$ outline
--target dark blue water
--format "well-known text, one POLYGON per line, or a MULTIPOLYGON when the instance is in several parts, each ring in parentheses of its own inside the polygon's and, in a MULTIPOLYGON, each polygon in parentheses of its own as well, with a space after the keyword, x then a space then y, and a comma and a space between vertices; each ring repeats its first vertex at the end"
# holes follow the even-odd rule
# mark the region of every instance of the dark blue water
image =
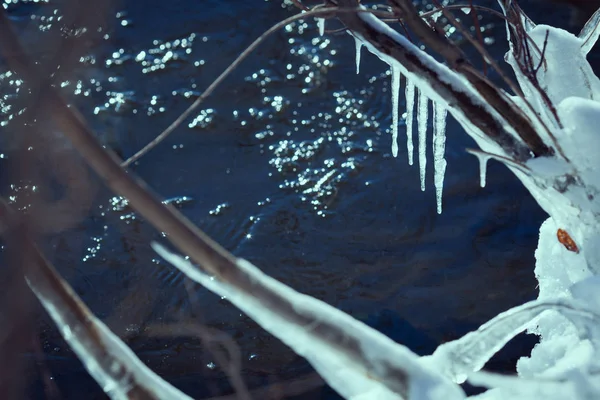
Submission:
MULTIPOLYGON (((347 34, 331 32, 319 38, 314 20, 294 24, 267 40, 198 110, 196 117, 185 123, 163 143, 131 168, 164 198, 173 200, 185 215, 235 255, 246 258, 271 275, 298 290, 328 302, 371 325, 420 354, 430 354, 440 342, 456 339, 502 311, 536 297, 533 253, 544 214, 505 167, 490 163, 486 188, 479 188, 478 161, 463 150, 474 145, 455 121, 449 121, 443 215, 436 214, 432 170, 428 171, 426 192, 420 192, 418 167, 408 167, 403 139, 397 160, 390 155, 391 106, 387 66, 365 51, 359 76, 354 73, 354 42, 347 34)), ((232 391, 212 355, 199 339, 177 334, 180 324, 191 323, 224 331, 236 341, 243 357, 242 374, 251 389, 312 374, 305 362, 229 304, 187 280, 153 253, 148 243, 165 239, 130 209, 125 201, 109 193, 96 178, 89 178, 94 195, 86 216, 72 229, 44 237, 43 246, 54 263, 96 315, 125 340, 146 364, 194 398, 227 395, 232 391), (167 337, 150 337, 153 325, 172 331, 167 337)), ((76 66, 60 83, 66 96, 86 115, 102 142, 123 157, 130 156, 169 124, 248 44, 274 23, 296 12, 277 1, 123 1, 112 5, 107 17, 85 33, 70 25, 69 39, 90 41, 76 66)), ((41 310, 33 310, 34 340, 42 350, 22 349, 23 376, 29 398, 105 398, 41 310)), ((66 28, 50 16, 73 13, 61 1, 42 5, 11 5, 11 18, 31 56, 47 60, 66 28)), ((17 202, 33 195, 30 182, 12 182, 10 164, 17 156, 16 125, 9 120, 22 103, 15 81, 3 75, 0 86, 11 109, 3 109, 2 171, 5 195, 17 202)), ((535 341, 523 337, 490 364, 491 368, 507 372, 535 341)), ((483 17, 489 51, 500 57, 503 52, 504 27, 488 16, 483 17)), ((306 392, 295 399, 334 398, 330 390, 315 380, 303 384, 306 392)), ((59 132, 54 132, 60 151, 71 151, 59 132)), ((263 394, 256 398, 285 398, 263 394)))

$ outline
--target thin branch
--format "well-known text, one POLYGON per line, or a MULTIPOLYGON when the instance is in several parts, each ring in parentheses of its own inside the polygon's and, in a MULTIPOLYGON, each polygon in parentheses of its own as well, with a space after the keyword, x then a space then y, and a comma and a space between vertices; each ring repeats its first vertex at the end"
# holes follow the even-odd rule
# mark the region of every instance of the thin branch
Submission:
MULTIPOLYGON (((534 72, 533 59, 531 55, 531 48, 540 54, 540 59, 544 60, 541 56, 542 52, 534 41, 527 33, 522 21, 522 19, 527 17, 517 3, 509 2, 505 7, 510 35, 509 40, 511 41, 515 60, 520 71, 538 93, 540 97, 550 111, 559 128, 563 127, 555 107, 545 91, 541 87, 536 74, 534 72)), ((552 133, 540 119, 555 147, 561 156, 566 160, 566 156, 556 138, 552 133)), ((528 23, 533 23, 527 19, 528 23)))
MULTIPOLYGON (((316 373, 312 373, 301 377, 281 382, 274 383, 263 387, 251 390, 250 393, 254 399, 267 400, 278 400, 298 396, 310 391, 324 386, 325 384, 324 380, 316 373)), ((204 400, 239 400, 234 394, 232 395, 228 395, 216 397, 212 397, 204 400)))
POLYGON ((225 372, 231 384, 234 389, 238 400, 250 400, 251 398, 249 391, 240 374, 242 369, 242 357, 239 348, 233 339, 225 333, 218 330, 193 323, 174 323, 176 324, 148 326, 144 333, 152 337, 169 337, 174 335, 185 336, 198 336, 214 357, 217 363, 217 366, 225 372), (226 350, 227 354, 225 355, 216 348, 215 344, 219 344, 226 350))
MULTIPOLYGON (((476 9, 473 6, 473 0, 469 0, 469 5, 471 10, 471 14, 479 45, 483 48, 484 40, 481 32, 481 28, 478 19, 479 16, 476 9)), ((482 54, 483 66, 483 71, 484 75, 487 75, 487 66, 488 62, 487 62, 484 54, 482 54)))
MULTIPOLYGON (((461 10, 468 7, 477 10, 489 13, 503 20, 507 19, 503 14, 497 11, 487 7, 473 4, 472 3, 467 6, 459 4, 446 5, 443 8, 450 10, 456 9, 461 10)), ((424 17, 440 12, 440 9, 436 9, 428 11, 422 13, 421 16, 424 17)))
POLYGON ((344 10, 336 7, 319 7, 287 18, 274 25, 266 31, 251 44, 214 80, 200 96, 161 133, 137 152, 122 163, 122 167, 127 167, 142 157, 160 143, 169 135, 195 111, 204 101, 207 97, 211 95, 218 86, 262 43, 273 34, 292 22, 310 17, 331 17, 333 12, 337 13, 350 12, 354 13, 359 12, 370 12, 387 16, 390 14, 374 10, 364 10, 358 11, 355 9, 344 10))
MULTIPOLYGON (((298 396, 310 391, 324 386, 325 384, 324 380, 316 373, 312 373, 301 377, 281 382, 274 383, 263 387, 251 390, 250 393, 254 399, 267 400, 278 400, 298 396)), ((213 397, 203 400, 238 400, 235 394, 229 395, 213 397)))
MULTIPOLYGON (((300 293, 263 273, 250 263, 241 259, 237 261, 238 268, 246 273, 254 285, 254 292, 248 293, 234 283, 221 281, 206 274, 181 257, 170 252, 156 242, 151 246, 162 257, 190 278, 220 296, 224 296, 237 307, 261 326, 308 360, 328 383, 345 398, 353 398, 360 393, 373 391, 388 399, 397 394, 405 399, 411 398, 412 391, 424 385, 437 388, 430 390, 445 393, 448 400, 463 398, 460 388, 447 380, 434 369, 422 366, 418 356, 402 345, 353 318, 349 315, 317 299, 300 293), (268 297, 277 298, 280 304, 265 303, 262 299, 268 297), (347 380, 352 380, 353 384, 348 384, 347 380)), ((424 394, 424 399, 434 398, 424 394)))
MULTIPOLYGON (((505 98, 502 93, 496 90, 500 96, 498 98, 494 95, 494 91, 484 91, 487 95, 486 100, 512 124, 517 123, 516 132, 530 148, 536 156, 547 155, 535 149, 543 149, 546 147, 529 120, 529 118, 520 111, 513 102, 505 98), (520 126, 528 129, 517 128, 520 126)), ((533 114, 537 115, 531 103, 526 99, 521 90, 504 72, 498 65, 494 59, 484 47, 481 42, 477 41, 452 14, 446 9, 442 7, 442 11, 444 15, 463 35, 495 70, 509 87, 528 107, 533 114)), ((471 70, 471 76, 465 75, 472 83, 477 84, 474 80, 479 80, 486 83, 483 87, 495 86, 488 79, 483 76, 479 75, 477 70, 472 67, 472 64, 464 68, 471 70)), ((552 136, 551 132, 542 119, 538 117, 538 121, 544 128, 547 132, 549 136, 552 136)), ((435 3, 439 5, 439 0, 434 0, 435 3)))
POLYGON ((540 60, 538 64, 534 69, 534 74, 537 75, 537 74, 540 69, 545 63, 545 55, 547 47, 549 34, 549 30, 547 30, 545 36, 543 45, 540 57, 540 60))

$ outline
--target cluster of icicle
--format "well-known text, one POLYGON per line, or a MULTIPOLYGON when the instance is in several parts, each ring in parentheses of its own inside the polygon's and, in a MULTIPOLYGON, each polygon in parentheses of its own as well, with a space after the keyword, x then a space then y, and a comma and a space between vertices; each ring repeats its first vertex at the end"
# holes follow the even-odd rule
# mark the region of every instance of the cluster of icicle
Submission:
MULTIPOLYGON (((413 83, 406 77, 405 91, 406 103, 406 138, 408 159, 409 165, 413 165, 413 154, 414 150, 413 139, 413 125, 415 106, 415 98, 418 97, 417 112, 418 154, 421 190, 425 191, 425 182, 427 158, 426 154, 427 140, 427 131, 429 115, 429 100, 424 92, 418 90, 413 83), (417 97, 415 91, 419 92, 417 97)), ((433 118, 433 144, 434 166, 434 184, 436 192, 437 213, 442 214, 442 196, 444 176, 447 164, 444 157, 445 149, 445 137, 447 110, 444 105, 432 101, 433 118)), ((392 95, 392 153, 395 158, 398 154, 399 98, 402 74, 398 67, 392 64, 391 69, 392 81, 391 85, 392 95)), ((355 39, 357 55, 357 73, 359 70, 361 43, 359 39, 355 39)))
MULTIPOLYGON (((414 164, 413 123, 415 116, 415 101, 418 100, 416 110, 418 141, 418 158, 420 173, 420 180, 421 190, 425 192, 425 185, 427 158, 427 137, 429 114, 429 99, 425 92, 419 90, 409 78, 405 76, 406 120, 406 143, 409 166, 414 164)), ((442 196, 444 179, 447 163, 444 157, 445 153, 446 131, 446 118, 448 113, 445 105, 431 100, 433 113, 432 117, 433 123, 433 138, 432 142, 434 161, 434 185, 436 192, 437 213, 442 214, 442 196)), ((399 115, 399 101, 402 76, 401 71, 396 64, 390 63, 390 68, 392 80, 391 84, 392 106, 392 139, 391 150, 394 157, 398 157, 399 115)), ((355 37, 356 63, 356 74, 360 72, 361 51, 363 43, 359 38, 355 37)), ((317 17, 317 23, 320 35, 325 33, 325 20, 317 17)))

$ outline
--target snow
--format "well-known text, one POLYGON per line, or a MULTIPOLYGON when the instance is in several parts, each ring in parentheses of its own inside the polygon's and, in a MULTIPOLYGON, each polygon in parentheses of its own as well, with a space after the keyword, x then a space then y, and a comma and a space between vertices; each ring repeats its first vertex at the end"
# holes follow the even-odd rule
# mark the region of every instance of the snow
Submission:
POLYGON ((428 98, 422 90, 419 89, 417 118, 418 130, 418 146, 419 166, 420 174, 421 190, 425 192, 426 165, 427 163, 426 150, 427 131, 428 117, 428 98))
POLYGON ((408 161, 409 165, 413 165, 413 155, 414 151, 413 138, 413 122, 414 118, 415 98, 415 86, 413 82, 407 78, 406 83, 405 94, 407 111, 406 114, 406 125, 407 145, 408 161))
POLYGON ((391 86, 392 102, 392 151, 393 157, 397 157, 398 153, 398 134, 399 116, 398 112, 399 104, 399 98, 400 86, 401 74, 399 69, 392 64, 391 70, 392 80, 391 86))
POLYGON ((445 137, 447 111, 446 107, 438 103, 434 103, 433 108, 433 143, 434 165, 434 184, 436 191, 436 202, 438 215, 442 213, 442 200, 444 177, 447 163, 444 157, 445 149, 446 135, 445 137))
POLYGON ((584 98, 576 97, 567 97, 557 107, 558 114, 565 127, 564 132, 564 137, 560 139, 562 147, 565 152, 573 155, 571 162, 586 178, 586 181, 593 181, 597 187, 600 187, 600 178, 597 174, 597 152, 589 150, 594 149, 600 152, 600 136, 597 129, 597 121, 600 110, 600 103, 596 101, 584 98))

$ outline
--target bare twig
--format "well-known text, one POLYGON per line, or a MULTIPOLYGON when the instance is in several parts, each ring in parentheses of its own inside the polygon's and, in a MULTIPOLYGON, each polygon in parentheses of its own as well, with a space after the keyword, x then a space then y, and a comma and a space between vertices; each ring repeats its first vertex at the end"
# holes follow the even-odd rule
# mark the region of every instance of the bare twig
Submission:
POLYGON ((163 326, 157 325, 148 327, 144 334, 158 337, 171 336, 175 334, 182 336, 198 336, 207 347, 217 362, 217 366, 225 372, 235 391, 238 400, 250 400, 251 396, 248 389, 241 376, 242 362, 242 358, 239 348, 232 338, 225 333, 218 330, 197 324, 191 323, 179 323, 163 326), (225 354, 218 350, 216 345, 221 345, 226 352, 225 354))
POLYGON ((534 70, 534 74, 537 75, 537 74, 540 69, 545 63, 545 55, 547 47, 549 34, 549 32, 547 29, 545 36, 540 58, 538 65, 532 70, 534 70))
MULTIPOLYGON (((334 7, 320 7, 287 18, 274 25, 266 31, 243 51, 207 88, 191 105, 170 124, 167 128, 141 149, 122 163, 122 166, 127 167, 142 157, 161 142, 177 128, 182 123, 200 106, 207 97, 211 95, 214 91, 225 79, 234 70, 261 44, 270 36, 292 22, 310 17, 319 17, 324 18, 331 17, 334 13, 355 12, 365 12, 374 13, 380 15, 385 15, 390 14, 372 10, 362 10, 358 11, 354 8, 345 10, 334 7)), ((297 4, 303 9, 303 5, 297 4)))
MULTIPOLYGON (((312 373, 301 377, 282 382, 274 383, 262 388, 251 390, 250 393, 254 399, 267 400, 278 400, 300 395, 323 386, 326 384, 321 377, 316 373, 312 373)), ((227 395, 225 396, 214 397, 204 400, 239 400, 235 395, 227 395)))
MULTIPOLYGON (((478 18, 479 16, 476 10, 473 5, 473 0, 469 0, 469 6, 471 10, 471 14, 478 41, 481 47, 483 47, 484 42, 478 18)), ((483 71, 484 75, 487 75, 487 66, 488 62, 487 62, 484 54, 482 54, 483 66, 483 71)))
MULTIPOLYGON (((550 111, 558 127, 562 129, 562 124, 555 107, 545 91, 541 87, 537 77, 531 54, 531 48, 540 54, 540 59, 543 61, 542 52, 534 41, 528 35, 521 19, 526 18, 524 13, 516 3, 504 0, 504 7, 506 11, 508 24, 510 35, 509 39, 513 46, 515 60, 519 69, 538 93, 540 97, 550 111)), ((562 157, 566 159, 565 155, 555 136, 546 128, 554 146, 562 157)), ((531 21, 527 20, 529 24, 533 24, 531 21)))

